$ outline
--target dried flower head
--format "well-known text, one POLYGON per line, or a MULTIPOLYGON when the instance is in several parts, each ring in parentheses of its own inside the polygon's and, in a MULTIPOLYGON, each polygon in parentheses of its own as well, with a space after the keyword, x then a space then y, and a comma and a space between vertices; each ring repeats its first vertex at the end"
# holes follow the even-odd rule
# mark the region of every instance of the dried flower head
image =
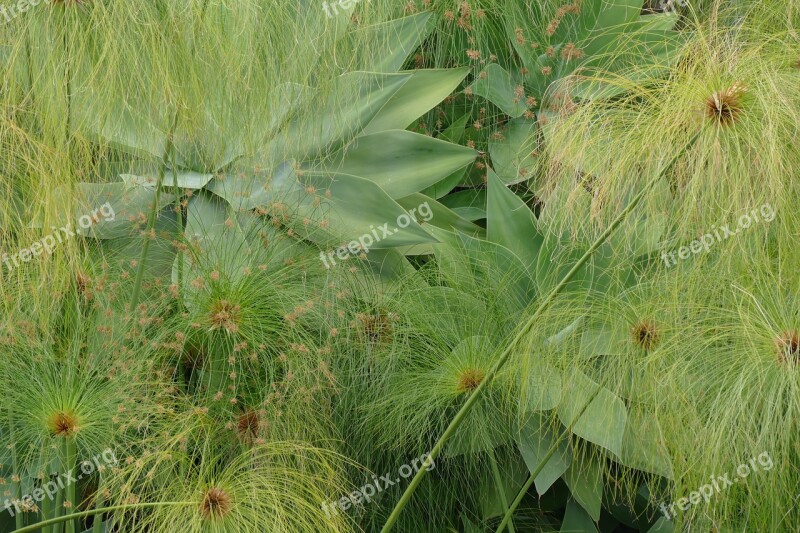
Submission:
POLYGON ((233 333, 237 332, 239 328, 238 323, 240 306, 232 304, 226 300, 217 300, 212 306, 210 317, 212 325, 212 329, 224 329, 229 333, 233 333))
POLYGON ((473 368, 468 368, 461 372, 458 377, 457 390, 462 393, 468 393, 473 391, 478 387, 485 377, 485 373, 481 370, 473 368))
POLYGON ((746 87, 736 82, 735 84, 726 89, 714 92, 705 102, 705 109, 707 117, 720 125, 725 126, 734 124, 744 110, 744 98, 747 91, 746 87))
POLYGON ((233 505, 232 499, 230 495, 222 489, 217 487, 211 487, 205 493, 200 508, 200 513, 205 520, 215 520, 222 519, 231 512, 233 505))
POLYGON ((62 410, 54 413, 48 418, 47 423, 48 429, 53 436, 68 438, 74 436, 79 430, 78 418, 71 410, 62 410))
POLYGON ((631 332, 634 340, 639 346, 648 351, 656 347, 660 339, 660 334, 654 321, 647 319, 639 322, 633 327, 631 332))

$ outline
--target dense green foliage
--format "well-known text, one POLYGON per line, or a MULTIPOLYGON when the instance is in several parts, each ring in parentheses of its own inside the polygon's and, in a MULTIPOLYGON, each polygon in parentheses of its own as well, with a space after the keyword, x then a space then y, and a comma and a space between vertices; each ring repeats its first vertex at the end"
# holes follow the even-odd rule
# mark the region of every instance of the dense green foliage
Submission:
POLYGON ((238 531, 566 532, 797 531, 800 523, 800 286, 798 125, 800 121, 800 11, 791 1, 493 0, 341 0, 24 1, 0 9, 0 440, 0 531, 84 532, 238 531))

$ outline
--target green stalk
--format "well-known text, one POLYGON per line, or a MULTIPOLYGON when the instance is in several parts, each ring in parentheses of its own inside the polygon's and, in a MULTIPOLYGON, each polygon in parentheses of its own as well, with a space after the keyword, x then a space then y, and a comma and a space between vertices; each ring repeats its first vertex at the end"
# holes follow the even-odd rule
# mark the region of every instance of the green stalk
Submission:
MULTIPOLYGON (((175 190, 175 205, 178 227, 182 233, 183 230, 183 221, 181 199, 178 189, 177 172, 173 165, 173 186, 175 190)), ((177 286, 180 291, 183 284, 183 253, 180 247, 177 251, 177 263, 178 267, 177 278, 177 286)))
MULTIPOLYGON (((95 509, 99 509, 104 505, 103 486, 103 478, 102 473, 98 473, 98 486, 96 495, 95 500, 95 509)), ((99 513, 95 516, 92 529, 93 533, 102 533, 103 529, 103 513, 99 513)))
MULTIPOLYGON (((53 533, 63 533, 63 520, 66 520, 66 517, 60 515, 63 509, 64 495, 64 491, 60 489, 57 489, 53 513, 53 518, 50 520, 60 520, 57 522, 53 522, 53 533)), ((62 473, 59 472, 56 478, 56 484, 62 473)), ((49 521, 43 521, 41 524, 47 523, 49 521)))
POLYGON ((43 527, 60 524, 68 520, 79 518, 83 518, 97 514, 130 509, 137 509, 166 506, 190 506, 197 505, 197 502, 148 502, 150 503, 126 504, 94 509, 77 513, 70 516, 64 516, 55 518, 14 530, 10 533, 32 533, 37 531, 43 527))
MULTIPOLYGON (((71 438, 65 438, 64 443, 65 466, 70 475, 77 469, 77 446, 75 440, 71 438)), ((77 504, 76 489, 76 482, 66 484, 66 495, 65 499, 70 505, 65 509, 65 516, 74 515, 77 504)), ((69 520, 66 524, 66 533, 76 533, 76 520, 69 520)))
MULTIPOLYGON (((52 510, 51 500, 48 496, 42 499, 42 503, 41 510, 42 520, 46 520, 52 518, 53 508, 52 510)), ((48 526, 42 528, 42 533, 51 533, 52 529, 48 526)), ((48 482, 51 480, 51 476, 47 474, 44 479, 48 482)))
MULTIPOLYGON (((15 433, 13 421, 9 420, 9 429, 12 447, 11 446, 12 456, 12 468, 15 475, 21 476, 18 459, 16 451, 15 433)), ((18 481, 14 481, 14 492, 16 500, 21 500, 22 494, 21 477, 20 477, 18 481)), ((23 513, 18 511, 15 515, 15 527, 22 527, 23 523, 23 513)))
MULTIPOLYGON (((446 429, 429 453, 429 461, 434 461, 440 454, 444 446, 460 426, 481 396, 483 392, 507 362, 516 346, 529 332, 538 319, 552 304, 558 295, 592 256, 599 247, 603 245, 652 188, 677 162, 697 140, 705 129, 701 129, 691 139, 673 158, 667 165, 650 180, 596 240, 564 277, 551 291, 540 304, 536 310, 515 335, 486 375, 451 421, 446 429)), ((392 529, 403 509, 427 473, 427 469, 421 468, 417 472, 390 515, 381 531, 387 533, 392 529)))
MULTIPOLYGON (((495 484, 499 494, 501 503, 506 514, 510 518, 509 514, 510 510, 508 500, 502 480, 502 478, 494 451, 494 449, 490 449, 488 453, 495 484)), ((508 526, 509 533, 515 533, 514 523, 509 521, 508 526)), ((502 527, 498 532, 505 528, 505 523, 502 527)))
POLYGON ((572 434, 574 426, 583 415, 602 389, 602 386, 598 385, 597 389, 592 393, 587 401, 568 426, 562 437, 556 440, 541 461, 530 475, 512 503, 510 507, 507 507, 506 512, 495 533, 500 533, 507 524, 511 524, 511 517, 536 478, 555 453, 562 440, 572 434))
POLYGON ((164 152, 154 193, 153 205, 148 216, 147 228, 145 233, 144 240, 138 266, 130 303, 130 313, 134 313, 139 300, 142 282, 144 275, 145 267, 151 239, 150 234, 153 230, 157 216, 161 192, 168 161, 173 149, 174 134, 177 127, 179 116, 179 112, 176 110, 167 138, 164 152))

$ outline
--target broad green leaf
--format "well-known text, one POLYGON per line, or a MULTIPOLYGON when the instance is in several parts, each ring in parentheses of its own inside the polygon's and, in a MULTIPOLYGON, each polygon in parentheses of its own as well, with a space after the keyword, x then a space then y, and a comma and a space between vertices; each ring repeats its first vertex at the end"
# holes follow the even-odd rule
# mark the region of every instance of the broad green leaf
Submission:
POLYGON ((606 324, 602 324, 585 329, 582 334, 580 350, 581 356, 587 358, 603 356, 617 356, 623 354, 625 350, 625 341, 627 340, 621 333, 618 328, 614 328, 606 324))
POLYGON ((664 517, 660 517, 659 519, 647 533, 674 533, 674 527, 673 523, 664 517))
MULTIPOLYGON (((574 434, 611 452, 617 457, 621 457, 623 439, 626 427, 627 413, 625 405, 622 400, 607 389, 603 387, 598 394, 591 402, 573 428, 574 434)), ((591 396, 599 386, 582 372, 575 370, 570 375, 569 387, 565 389, 562 395, 562 402, 557 408, 558 415, 564 425, 569 425, 581 411, 591 396)))
POLYGON ((503 246, 458 232, 457 234, 469 258, 469 263, 476 285, 482 288, 491 287, 496 294, 503 294, 502 303, 511 317, 516 317, 527 308, 536 296, 536 286, 528 271, 518 257, 509 250, 503 246))
POLYGON ((469 72, 469 67, 454 69, 430 69, 407 71, 403 73, 410 75, 410 79, 398 90, 376 115, 361 134, 368 135, 388 130, 405 129, 421 116, 434 107, 454 91, 469 72))
MULTIPOLYGON (((166 187, 174 187, 177 179, 177 187, 183 189, 191 189, 195 190, 200 189, 206 186, 210 180, 214 178, 214 174, 203 174, 191 171, 177 171, 173 176, 173 169, 168 169, 165 174, 162 185, 166 187)), ((123 174, 119 176, 128 187, 139 186, 154 186, 157 179, 153 176, 141 176, 130 174, 123 174)))
POLYGON ((439 200, 444 205, 467 220, 475 221, 486 218, 487 193, 487 189, 468 189, 449 194, 439 200))
POLYGON ((193 294, 199 290, 192 282, 198 278, 204 278, 210 271, 216 271, 230 279, 236 279, 242 276, 244 268, 250 264, 252 251, 241 228, 236 212, 222 200, 202 190, 195 193, 189 200, 186 210, 186 226, 184 232, 189 249, 178 257, 173 272, 173 282, 177 281, 178 261, 183 261, 183 287, 187 305, 191 305, 193 294))
POLYGON ((540 148, 538 127, 535 121, 522 118, 516 118, 508 122, 506 129, 501 130, 502 140, 491 137, 489 141, 489 150, 494 170, 503 182, 510 185, 528 180, 534 176, 539 165, 539 157, 534 155, 540 148))
POLYGON ((633 404, 628 411, 628 417, 622 447, 621 463, 635 469, 659 475, 669 479, 673 479, 672 465, 657 418, 652 414, 633 404))
POLYGON ((499 108, 502 112, 514 118, 521 116, 527 109, 525 94, 519 97, 516 93, 517 87, 522 87, 522 80, 514 76, 495 62, 486 67, 470 87, 473 94, 484 97, 499 108))
MULTIPOLYGON (((468 168, 464 168, 458 170, 431 186, 421 192, 435 199, 441 199, 454 189, 464 178, 468 168)), ((467 119, 470 118, 465 114, 455 121, 436 138, 458 144, 462 143, 464 136, 467 119)))
POLYGON ((581 461, 573 461, 564 474, 563 478, 574 498, 591 518, 595 522, 599 521, 602 505, 603 484, 600 466, 595 459, 588 458, 581 461))
MULTIPOLYGON (((559 283, 583 255, 585 251, 574 246, 567 235, 557 236, 547 231, 544 236, 535 267, 535 277, 541 294, 547 294, 559 283)), ((567 285, 565 290, 578 290, 588 288, 591 284, 591 271, 587 263, 578 271, 567 285)))
MULTIPOLYGON (((147 279, 158 278, 165 282, 169 280, 172 267, 177 252, 173 243, 180 238, 182 231, 177 222, 177 215, 171 210, 166 210, 159 213, 154 226, 155 238, 151 241, 145 266, 145 275, 147 279)), ((130 227, 119 232, 121 236, 112 238, 106 238, 98 242, 98 246, 94 250, 102 255, 105 260, 122 267, 126 270, 130 270, 130 265, 134 264, 141 259, 141 248, 143 244, 143 238, 140 234, 131 235, 130 227)))
MULTIPOLYGON (((523 461, 515 454, 506 454, 498 452, 488 452, 495 453, 501 477, 501 487, 504 492, 506 502, 511 502, 527 480, 528 474, 523 461), (507 462, 512 464, 505 464, 507 462)), ((502 516, 506 510, 494 476, 491 467, 487 465, 481 478, 479 498, 481 510, 481 515, 484 520, 502 516)), ((487 458, 486 463, 491 459, 487 458)))
MULTIPOLYGON (((551 448, 556 444, 558 436, 554 434, 550 423, 545 416, 532 416, 520 430, 516 440, 521 454, 530 473, 537 469, 551 448)), ((572 459, 566 439, 562 439, 558 444, 555 452, 534 480, 534 484, 539 495, 544 494, 569 468, 572 459)))
POLYGON ((457 230, 469 235, 481 237, 485 236, 485 230, 482 228, 460 217, 454 212, 442 204, 420 193, 416 193, 405 197, 397 199, 397 203, 404 207, 420 224, 438 227, 449 231, 453 231, 457 230))
POLYGON ((438 182, 450 174, 472 162, 477 153, 469 148, 404 130, 391 130, 359 137, 329 162, 325 162, 325 168, 338 173, 356 176, 367 179, 377 184, 392 198, 401 198, 417 192, 438 182))
POLYGON ((80 90, 73 93, 70 108, 70 122, 75 129, 81 131, 94 142, 105 144, 133 155, 149 158, 161 159, 164 154, 169 126, 168 122, 172 117, 165 110, 161 110, 164 114, 161 127, 157 127, 144 113, 130 107, 126 102, 115 99, 109 101, 104 98, 101 108, 111 110, 101 114, 96 113, 97 101, 89 92, 80 90))
MULTIPOLYGON (((73 230, 82 235, 102 239, 111 239, 123 237, 138 236, 138 232, 144 230, 147 217, 152 209, 155 196, 155 188, 136 186, 130 187, 122 182, 101 184, 89 183, 76 183, 74 201, 71 221, 73 230), (94 221, 87 229, 87 216, 94 221)), ((174 195, 162 193, 159 199, 159 210, 174 201, 174 195)))
POLYGON ((282 161, 293 158, 301 161, 324 155, 341 147, 360 134, 399 89, 412 77, 412 73, 402 74, 386 74, 362 72, 357 71, 344 74, 335 80, 331 92, 325 96, 310 99, 302 106, 298 113, 270 143, 265 150, 265 155, 273 160, 282 161))
MULTIPOLYGON (((382 249, 436 242, 435 238, 425 231, 421 225, 409 215, 403 207, 385 193, 380 187, 370 180, 346 174, 309 172, 300 177, 304 187, 313 186, 324 199, 320 207, 315 207, 308 201, 299 206, 291 206, 299 217, 319 219, 321 212, 327 225, 326 231, 316 230, 307 237, 323 245, 341 245, 343 240, 357 243, 358 238, 363 238, 369 249, 382 249)), ((302 233, 302 228, 298 226, 297 231, 302 233)))
POLYGON ((557 370, 540 362, 532 362, 529 369, 527 383, 524 384, 521 400, 525 403, 520 406, 524 409, 532 411, 544 411, 553 409, 560 403, 561 399, 563 386, 562 384, 563 378, 557 370))
POLYGON ((560 531, 562 533, 598 533, 598 530, 592 518, 575 499, 570 499, 567 504, 566 510, 560 531))
POLYGON ((268 206, 272 201, 279 201, 293 205, 300 202, 303 195, 303 188, 298 179, 293 161, 288 161, 280 164, 271 172, 248 175, 240 174, 227 174, 216 177, 209 182, 206 189, 223 198, 236 210, 242 209, 247 210, 268 206))
POLYGON ((489 240, 504 246, 514 252, 528 269, 533 269, 537 263, 544 239, 538 228, 537 221, 534 215, 524 202, 506 187, 497 175, 490 169, 489 176, 487 207, 487 235, 489 240))
POLYGON ((425 11, 405 17, 398 18, 372 25, 356 27, 350 34, 351 39, 342 39, 342 52, 352 54, 354 46, 362 46, 366 42, 376 43, 373 50, 356 51, 357 58, 356 63, 359 69, 374 72, 396 72, 401 69, 411 53, 418 48, 434 28, 435 16, 431 11, 425 11))
POLYGON ((357 28, 353 33, 357 36, 363 35, 367 39, 380 43, 380 53, 369 70, 377 72, 396 72, 401 68, 410 54, 419 47, 432 30, 436 19, 432 12, 421 12, 412 15, 368 26, 357 28))

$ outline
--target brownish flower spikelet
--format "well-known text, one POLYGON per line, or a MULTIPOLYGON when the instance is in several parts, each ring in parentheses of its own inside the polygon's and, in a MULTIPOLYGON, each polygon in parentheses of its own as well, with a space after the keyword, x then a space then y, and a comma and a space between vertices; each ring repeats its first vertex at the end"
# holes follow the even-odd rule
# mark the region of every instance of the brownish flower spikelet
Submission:
POLYGON ((69 438, 79 431, 78 418, 74 413, 68 410, 62 410, 54 413, 48 418, 47 425, 50 432, 53 436, 69 438))
POLYGON ((230 495, 222 489, 217 487, 211 487, 205 493, 200 508, 200 514, 207 520, 216 520, 221 519, 230 513, 233 507, 233 501, 230 495))
POLYGON ((458 378, 457 390, 462 393, 466 393, 474 391, 478 387, 485 377, 485 374, 481 369, 469 368, 461 372, 458 378))
POLYGON ((231 303, 226 300, 217 300, 212 306, 210 319, 212 324, 212 329, 223 329, 230 333, 236 333, 239 328, 238 324, 240 307, 231 303))
POLYGON ((660 339, 660 334, 654 321, 646 319, 639 322, 632 329, 632 335, 634 340, 639 346, 648 351, 656 347, 660 339))
POLYGON ((783 364, 797 364, 800 360, 800 335, 796 329, 782 333, 775 341, 779 362, 783 364))
POLYGON ((246 442, 252 444, 253 440, 258 436, 260 420, 257 412, 251 409, 249 409, 238 416, 236 427, 240 438, 246 442))
POLYGON ((739 83, 736 83, 731 86, 723 90, 717 91, 707 98, 705 102, 705 111, 708 118, 723 126, 731 125, 735 123, 744 110, 744 100, 747 90, 745 86, 739 83))

